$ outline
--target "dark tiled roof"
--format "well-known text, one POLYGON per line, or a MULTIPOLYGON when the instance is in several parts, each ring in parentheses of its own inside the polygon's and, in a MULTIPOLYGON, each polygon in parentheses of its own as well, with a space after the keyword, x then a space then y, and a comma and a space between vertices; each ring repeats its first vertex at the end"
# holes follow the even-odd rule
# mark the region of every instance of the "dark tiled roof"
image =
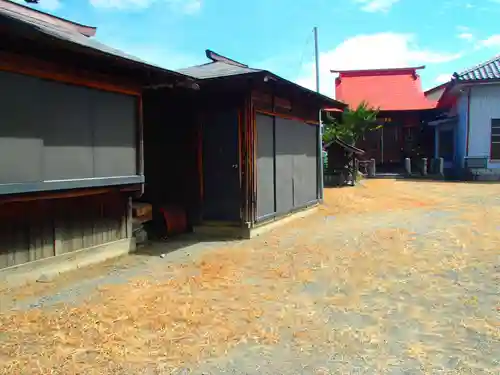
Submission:
MULTIPOLYGON (((204 64, 190 67, 178 70, 178 72, 190 77, 201 80, 206 80, 218 78, 226 78, 244 75, 260 74, 267 75, 284 84, 295 89, 312 95, 323 102, 323 105, 334 106, 338 108, 344 108, 345 104, 336 100, 323 95, 280 77, 266 70, 251 68, 247 66, 229 59, 221 57, 228 61, 214 61, 204 64)), ((214 52, 208 51, 207 50, 207 55, 214 52)))
POLYGON ((0 7, 0 18, 9 19, 12 21, 19 23, 18 25, 30 27, 32 32, 38 32, 57 39, 61 41, 96 51, 122 59, 141 64, 147 67, 151 67, 172 74, 180 76, 182 74, 168 70, 144 61, 134 56, 128 54, 99 42, 96 40, 83 35, 77 31, 57 25, 6 9, 0 7))
POLYGON ((199 79, 206 79, 239 75, 253 73, 263 72, 263 70, 250 68, 249 67, 226 63, 221 61, 217 61, 201 65, 194 66, 178 70, 179 73, 183 74, 199 79))
POLYGON ((483 63, 466 70, 460 73, 454 75, 455 79, 459 81, 480 81, 496 79, 500 79, 500 55, 483 63))

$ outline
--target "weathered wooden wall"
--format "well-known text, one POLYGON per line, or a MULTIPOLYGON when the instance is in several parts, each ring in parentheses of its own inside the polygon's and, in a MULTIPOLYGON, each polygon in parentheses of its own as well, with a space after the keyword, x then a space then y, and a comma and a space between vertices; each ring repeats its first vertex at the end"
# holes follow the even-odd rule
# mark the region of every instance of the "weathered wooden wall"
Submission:
POLYGON ((81 197, 7 203, 0 205, 0 269, 62 254, 123 239, 132 236, 128 225, 128 200, 126 196, 118 193, 105 194, 81 197))

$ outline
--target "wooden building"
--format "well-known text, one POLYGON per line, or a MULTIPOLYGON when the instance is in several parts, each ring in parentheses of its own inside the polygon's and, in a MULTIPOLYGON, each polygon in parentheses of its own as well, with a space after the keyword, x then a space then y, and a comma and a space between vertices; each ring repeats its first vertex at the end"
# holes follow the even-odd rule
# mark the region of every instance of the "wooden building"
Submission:
POLYGON ((96 29, 55 17, 4 0, 0 0, 0 80, 3 93, 0 103, 1 122, 0 131, 0 269, 12 268, 33 261, 38 265, 46 264, 52 258, 75 258, 81 249, 107 249, 116 254, 127 252, 134 246, 130 226, 130 201, 133 196, 139 196, 143 190, 144 176, 142 123, 142 93, 145 88, 160 84, 173 87, 191 80, 183 75, 150 65, 91 39, 96 29))
POLYGON ((456 179, 471 179, 487 181, 500 181, 500 109, 498 105, 500 98, 500 56, 496 56, 463 71, 454 73, 449 82, 431 89, 426 92, 427 97, 437 100, 437 108, 443 112, 430 123, 435 133, 435 139, 434 158, 444 158, 444 173, 446 177, 456 179))
POLYGON ((173 97, 168 90, 151 92, 145 98, 145 152, 146 187, 145 198, 162 205, 181 204, 188 210, 189 222, 198 231, 211 230, 215 227, 233 230, 245 237, 250 236, 253 228, 263 223, 316 204, 322 197, 320 154, 321 146, 318 122, 320 109, 326 107, 345 108, 343 104, 304 88, 264 70, 255 69, 207 50, 209 63, 184 69, 180 72, 197 80, 198 90, 173 97), (165 146, 166 142, 172 142, 178 145, 165 146), (189 149, 180 147, 189 144, 189 149))
POLYGON ((339 75, 335 82, 336 98, 348 104, 351 108, 355 108, 363 101, 373 108, 379 109, 378 119, 381 126, 378 130, 366 133, 356 146, 364 150, 366 159, 375 159, 378 166, 398 167, 403 165, 404 158, 429 157, 433 156, 434 132, 427 126, 427 122, 435 117, 436 102, 426 98, 422 90, 420 78, 416 71, 424 68, 424 66, 403 68, 341 71, 331 71, 339 75))
POLYGON ((96 254, 99 260, 129 252, 134 248, 131 222, 132 200, 152 203, 156 213, 165 206, 175 206, 186 212, 189 226, 202 230, 214 225, 235 229, 245 237, 258 225, 316 204, 322 197, 320 153, 321 146, 318 122, 320 109, 326 106, 343 109, 343 104, 306 89, 264 70, 253 69, 208 51, 211 63, 174 72, 149 64, 92 40, 96 30, 6 1, 0 0, 0 80, 5 93, 0 103, 3 120, 0 129, 0 282, 3 275, 25 275, 66 261, 66 269, 92 262, 85 254, 96 254))
POLYGON ((338 138, 336 138, 322 146, 327 153, 327 161, 324 171, 325 180, 324 182, 325 186, 334 186, 355 185, 358 172, 358 158, 364 155, 364 151, 345 142, 338 138))

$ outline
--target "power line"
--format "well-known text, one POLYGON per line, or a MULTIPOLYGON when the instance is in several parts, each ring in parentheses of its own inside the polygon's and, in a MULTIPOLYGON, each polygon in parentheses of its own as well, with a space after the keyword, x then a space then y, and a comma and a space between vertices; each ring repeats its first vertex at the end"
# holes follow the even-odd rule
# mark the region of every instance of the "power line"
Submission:
POLYGON ((305 54, 305 51, 307 51, 309 46, 309 44, 313 38, 313 33, 311 32, 309 32, 306 38, 305 44, 303 48, 302 49, 300 61, 298 67, 297 72, 295 76, 295 80, 297 80, 302 70, 303 62, 305 54))

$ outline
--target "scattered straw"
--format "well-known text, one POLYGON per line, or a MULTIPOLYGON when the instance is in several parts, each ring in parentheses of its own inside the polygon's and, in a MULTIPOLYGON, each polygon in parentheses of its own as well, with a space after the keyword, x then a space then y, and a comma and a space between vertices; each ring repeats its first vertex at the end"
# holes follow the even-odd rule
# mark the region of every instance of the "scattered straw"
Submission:
POLYGON ((368 180, 362 185, 352 188, 333 188, 325 189, 324 195, 326 204, 322 207, 322 211, 326 214, 330 215, 345 214, 362 213, 413 208, 426 207, 436 204, 437 202, 429 197, 429 195, 421 191, 413 191, 408 189, 408 182, 395 182, 391 180, 368 180))
MULTIPOLYGON (((404 291, 413 296, 425 298, 438 305, 442 299, 442 290, 451 284, 439 275, 471 267, 484 267, 498 258, 500 235, 495 223, 500 223, 500 210, 464 212, 463 223, 437 229, 424 237, 402 228, 381 228, 339 239, 318 231, 319 219, 332 214, 358 214, 416 207, 450 206, 459 210, 459 198, 445 198, 453 189, 447 184, 422 183, 427 187, 412 183, 369 181, 367 185, 349 189, 328 189, 325 196, 326 204, 317 215, 296 221, 263 237, 213 251, 184 264, 158 267, 156 278, 137 278, 123 285, 101 286, 96 296, 74 307, 61 305, 45 310, 37 309, 20 312, 7 312, 0 315, 0 374, 35 374, 117 374, 129 369, 133 374, 146 367, 168 372, 199 362, 208 357, 221 356, 242 343, 269 345, 282 341, 284 332, 291 333, 292 341, 303 350, 317 351, 315 343, 321 342, 347 355, 360 352, 369 345, 384 345, 385 326, 390 322, 389 309, 404 311, 410 319, 419 322, 424 329, 433 330, 442 323, 426 308, 401 302, 388 304, 388 297, 404 291), (316 305, 317 301, 333 311, 368 314, 374 319, 373 324, 357 329, 349 327, 327 329, 316 305), (302 292, 303 286, 318 283, 319 294, 315 297, 302 292), (366 297, 371 296, 371 306, 366 306, 366 297), (414 275, 413 285, 405 283, 414 275), (474 231, 479 228, 484 232, 479 236, 474 231), (440 185, 446 193, 438 193, 440 185), (172 277, 165 278, 166 269, 172 277)), ((481 323, 466 321, 468 327, 498 340, 496 323, 485 320, 481 323)), ((415 345, 408 346, 408 354, 422 360, 429 350, 415 345)))

